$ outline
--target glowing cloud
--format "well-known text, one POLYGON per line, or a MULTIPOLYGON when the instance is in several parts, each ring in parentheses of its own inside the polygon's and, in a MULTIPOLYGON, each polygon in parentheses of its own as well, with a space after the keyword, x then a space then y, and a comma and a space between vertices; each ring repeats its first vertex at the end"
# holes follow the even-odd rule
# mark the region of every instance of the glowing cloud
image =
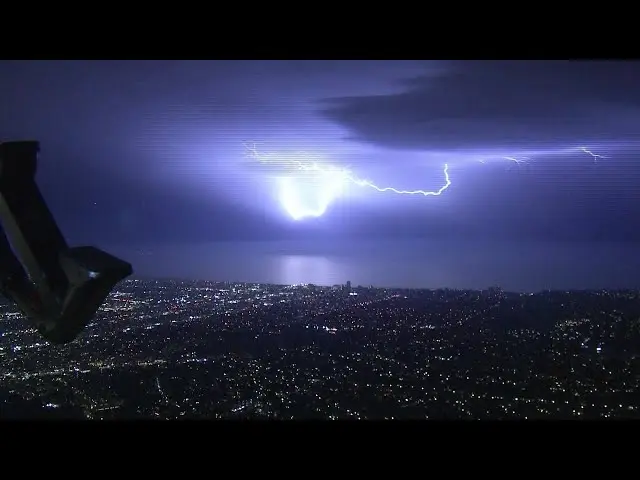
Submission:
POLYGON ((301 178, 283 177, 279 178, 279 197, 281 204, 287 213, 295 220, 311 217, 319 217, 323 215, 329 206, 342 192, 346 184, 346 178, 339 172, 319 172, 310 178, 301 178))
POLYGON ((279 178, 279 196, 282 206, 293 219, 297 220, 308 217, 319 217, 323 215, 329 206, 344 190, 348 183, 361 187, 367 187, 381 193, 391 193, 403 195, 440 196, 451 184, 448 172, 448 165, 444 165, 445 184, 437 190, 433 191, 421 190, 404 190, 388 186, 384 187, 377 185, 369 180, 358 178, 350 170, 320 163, 318 157, 304 152, 298 152, 290 154, 263 154, 257 151, 256 146, 247 146, 248 154, 250 158, 264 164, 270 164, 287 170, 291 170, 303 173, 302 179, 299 175, 279 178))

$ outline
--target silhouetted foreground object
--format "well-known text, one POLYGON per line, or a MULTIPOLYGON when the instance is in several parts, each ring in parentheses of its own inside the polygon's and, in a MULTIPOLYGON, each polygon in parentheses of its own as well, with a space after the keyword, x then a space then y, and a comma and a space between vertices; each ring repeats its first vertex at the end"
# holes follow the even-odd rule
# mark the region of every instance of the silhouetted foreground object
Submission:
POLYGON ((94 247, 79 247, 69 248, 42 196, 35 181, 39 143, 32 141, 0 143, 0 221, 5 232, 0 232, 0 293, 15 302, 45 338, 52 343, 67 343, 75 339, 90 320, 116 283, 133 273, 131 265, 94 247))

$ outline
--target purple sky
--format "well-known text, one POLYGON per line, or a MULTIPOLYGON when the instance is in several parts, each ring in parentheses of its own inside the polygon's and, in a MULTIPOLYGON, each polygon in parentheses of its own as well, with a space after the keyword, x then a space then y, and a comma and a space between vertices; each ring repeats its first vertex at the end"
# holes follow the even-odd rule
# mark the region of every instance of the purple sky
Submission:
MULTIPOLYGON (((612 283, 639 287, 638 270, 612 266, 601 258, 620 258, 620 251, 633 252, 640 238, 640 62, 582 62, 254 61, 74 61, 4 62, 0 62, 0 140, 37 139, 42 147, 38 182, 70 242, 112 246, 125 251, 162 251, 144 271, 160 274, 202 275, 198 270, 180 270, 192 245, 243 241, 288 255, 340 255, 364 240, 383 251, 395 242, 456 245, 467 251, 482 243, 482 257, 504 254, 527 242, 539 263, 545 261, 545 245, 562 245, 586 258, 601 257, 591 270, 576 258, 571 265, 584 265, 574 282, 610 275, 612 283), (406 190, 436 190, 443 185, 442 166, 448 163, 451 185, 440 197, 398 195, 352 185, 331 201, 322 217, 293 222, 283 208, 276 176, 291 175, 299 182, 299 176, 284 165, 263 165, 247 156, 246 144, 254 142, 263 153, 286 159, 299 150, 309 152, 333 167, 349 167, 353 174, 382 186, 406 190), (596 160, 580 147, 604 157, 596 160), (185 254, 165 254, 168 247, 185 254)), ((557 266, 563 286, 572 284, 569 266, 557 266)), ((322 188, 321 182, 306 190, 312 204, 322 188)), ((458 264, 459 277, 477 275, 458 264)), ((521 265, 515 278, 533 274, 521 265)), ((430 250, 415 261, 427 262, 434 251, 430 250)), ((512 261, 495 261, 506 272, 512 261)))

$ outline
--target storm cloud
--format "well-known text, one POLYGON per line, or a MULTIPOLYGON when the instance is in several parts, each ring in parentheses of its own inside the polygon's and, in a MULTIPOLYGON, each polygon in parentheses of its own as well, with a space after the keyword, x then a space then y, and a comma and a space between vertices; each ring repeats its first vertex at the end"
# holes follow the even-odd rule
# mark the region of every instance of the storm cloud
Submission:
POLYGON ((347 128, 355 140, 393 149, 437 150, 456 149, 508 149, 519 150, 565 148, 583 144, 625 144, 640 143, 640 62, 508 61, 472 61, 453 63, 438 75, 415 77, 405 82, 406 89, 398 93, 323 99, 320 103, 321 113, 327 118, 347 128))

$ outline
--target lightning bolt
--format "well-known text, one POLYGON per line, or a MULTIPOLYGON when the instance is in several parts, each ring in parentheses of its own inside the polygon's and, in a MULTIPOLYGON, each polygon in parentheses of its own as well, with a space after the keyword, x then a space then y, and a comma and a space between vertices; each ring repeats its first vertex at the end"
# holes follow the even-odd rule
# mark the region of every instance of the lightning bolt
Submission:
MULTIPOLYGON (((247 157, 262 164, 274 165, 282 169, 311 173, 315 183, 302 188, 300 181, 295 181, 289 177, 280 179, 280 201, 292 218, 297 219, 308 217, 319 217, 323 215, 330 204, 342 192, 345 185, 349 183, 362 187, 367 187, 382 193, 388 192, 403 195, 439 196, 447 190, 452 183, 449 176, 448 164, 444 164, 443 173, 445 182, 438 190, 404 190, 389 186, 381 186, 368 179, 359 178, 350 169, 338 167, 325 163, 321 157, 307 152, 273 153, 260 153, 255 144, 245 144, 247 157), (317 206, 310 208, 300 199, 311 191, 314 196, 313 201, 317 206)), ((597 154, 585 147, 572 147, 554 153, 563 154, 579 151, 591 156, 596 164, 599 159, 609 158, 603 155, 597 154)), ((492 158, 510 162, 516 166, 529 165, 530 157, 520 156, 496 156, 492 158)), ((481 164, 491 161, 491 157, 477 159, 481 164)), ((537 152, 537 155, 550 155, 554 152, 537 152)), ((535 152, 522 152, 534 156, 535 152)))
MULTIPOLYGON (((495 159, 501 160, 505 160, 510 162, 516 165, 516 166, 527 165, 530 158, 528 157, 502 156, 504 157, 498 157, 495 159)), ((480 158, 475 160, 484 165, 491 160, 484 158, 480 158)))
POLYGON ((597 163, 599 158, 600 159, 604 159, 608 158, 608 157, 601 155, 593 153, 593 152, 585 147, 579 147, 580 150, 585 153, 589 155, 593 158, 595 164, 596 163, 597 163))
MULTIPOLYGON (((565 149, 561 151, 555 152, 561 154, 566 154, 572 152, 579 151, 589 155, 593 158, 593 160, 597 165, 598 159, 605 159, 610 157, 603 155, 595 153, 591 150, 583 146, 581 147, 565 149)), ((494 159, 501 160, 505 160, 513 163, 518 166, 525 165, 529 164, 530 157, 502 156, 504 157, 493 157, 494 159)), ((486 164, 491 160, 486 158, 477 159, 477 161, 482 164, 486 164)), ((554 153, 552 152, 546 153, 542 152, 537 155, 549 155, 554 153)))
POLYGON ((513 163, 514 164, 513 168, 517 168, 519 172, 523 166, 529 166, 528 160, 529 162, 530 158, 528 157, 520 157, 520 158, 513 156, 506 156, 501 158, 503 159, 513 163))
POLYGON ((306 152, 296 152, 288 155, 264 154, 260 153, 255 146, 246 146, 248 151, 249 157, 261 163, 278 165, 282 167, 294 167, 299 170, 309 172, 315 172, 343 179, 361 187, 369 187, 379 192, 390 192, 403 195, 439 196, 452 184, 448 171, 448 164, 445 164, 443 170, 445 181, 444 185, 437 190, 433 191, 419 190, 401 190, 394 187, 382 187, 374 183, 370 180, 360 178, 356 176, 348 169, 336 167, 319 163, 318 157, 306 152), (299 158, 306 158, 306 161, 299 160, 299 158))
POLYGON ((313 208, 304 207, 299 200, 300 194, 291 178, 280 178, 280 201, 292 218, 297 220, 306 217, 319 217, 323 215, 331 202, 342 192, 343 186, 347 183, 351 183, 360 187, 367 187, 382 193, 388 192, 405 195, 440 196, 451 184, 447 164, 444 165, 443 171, 445 182, 443 186, 434 191, 420 190, 403 190, 388 186, 383 187, 376 184, 371 180, 359 178, 346 168, 341 168, 321 163, 319 157, 305 152, 296 152, 288 154, 265 154, 258 151, 255 145, 245 145, 249 159, 265 164, 269 164, 299 171, 315 173, 316 178, 322 182, 321 191, 315 195, 317 206, 313 208))
POLYGON ((408 195, 438 196, 439 196, 452 184, 448 172, 448 164, 445 164, 443 170, 445 180, 445 184, 436 191, 414 190, 399 190, 393 187, 380 187, 368 180, 356 179, 349 174, 347 178, 358 186, 365 186, 370 187, 380 192, 392 192, 397 194, 408 195))
POLYGON ((525 163, 527 162, 525 161, 530 159, 527 157, 523 157, 519 159, 515 157, 502 157, 506 160, 513 162, 518 165, 520 165, 525 163))

